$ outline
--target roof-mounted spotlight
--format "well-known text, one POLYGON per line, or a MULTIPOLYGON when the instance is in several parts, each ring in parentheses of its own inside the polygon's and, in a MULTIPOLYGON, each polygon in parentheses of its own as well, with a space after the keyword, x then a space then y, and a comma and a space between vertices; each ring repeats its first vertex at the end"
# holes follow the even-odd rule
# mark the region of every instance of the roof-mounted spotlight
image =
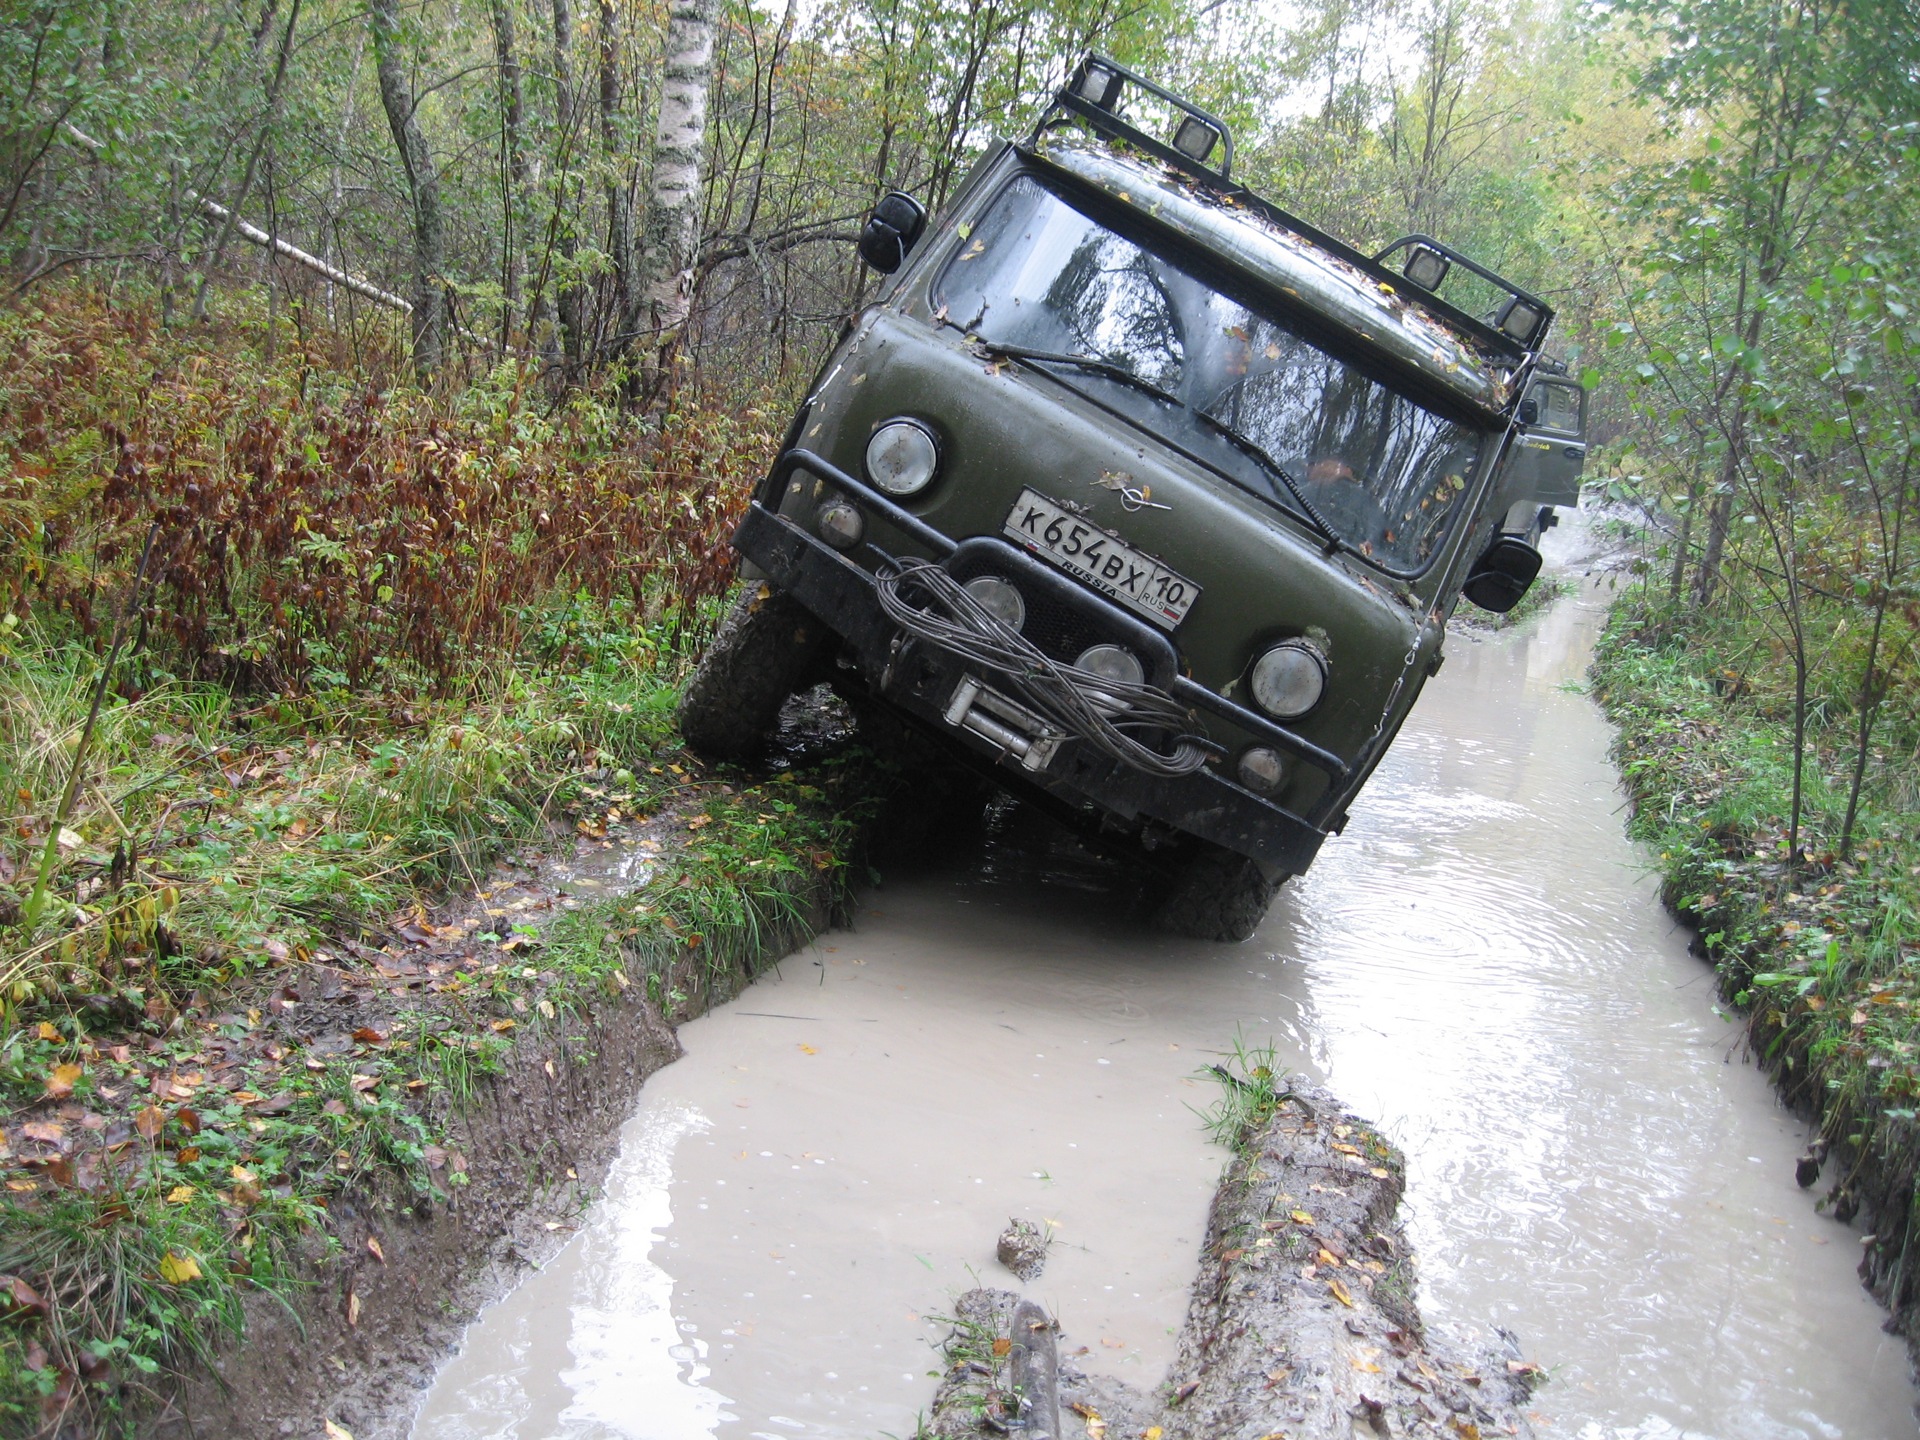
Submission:
POLYGON ((1194 116, 1189 115, 1183 118, 1176 131, 1172 143, 1174 149, 1187 158, 1197 163, 1204 163, 1220 138, 1220 132, 1214 127, 1194 116))
POLYGON ((1451 269, 1451 260, 1442 252, 1430 246, 1416 243, 1409 247, 1403 266, 1403 274, 1414 285, 1429 292, 1437 291, 1451 269))
POLYGON ((1101 109, 1112 110, 1117 103, 1124 78, 1118 71, 1090 60, 1085 66, 1074 88, 1079 98, 1101 109))
POLYGON ((1504 303, 1495 316, 1495 327, 1507 336, 1522 345, 1530 345, 1539 337, 1548 313, 1538 304, 1513 296, 1504 303))

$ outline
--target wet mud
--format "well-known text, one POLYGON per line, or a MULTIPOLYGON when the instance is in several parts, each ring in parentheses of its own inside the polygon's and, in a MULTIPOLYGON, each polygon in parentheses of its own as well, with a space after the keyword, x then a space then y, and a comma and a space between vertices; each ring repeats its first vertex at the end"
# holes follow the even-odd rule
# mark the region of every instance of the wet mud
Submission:
POLYGON ((1466 1348, 1426 1328, 1415 1303, 1416 1266, 1397 1216, 1404 1183, 1401 1158, 1390 1144, 1323 1090, 1295 1080, 1272 1116, 1243 1137, 1216 1194, 1177 1356, 1163 1383, 1146 1392, 1089 1372, 1080 1362, 1091 1354, 1039 1307, 1010 1292, 983 1288, 960 1297, 929 1429, 942 1440, 983 1440, 1018 1429, 1029 1435, 1162 1436, 1176 1440, 1262 1440, 1273 1436, 1458 1440, 1465 1434, 1533 1435, 1524 1407, 1543 1373, 1522 1358, 1511 1340, 1499 1351, 1466 1348))
POLYGON ((418 1410, 415 1437, 909 1436, 926 1416, 960 1297, 982 1288, 1017 1289, 1087 1347, 1071 1364, 1149 1395, 1174 1368, 1225 1152, 1209 1143, 1197 1115, 1216 1093, 1202 1068, 1236 1041, 1275 1044, 1279 1063, 1327 1084, 1406 1156, 1405 1231, 1421 1258, 1420 1309, 1470 1352, 1499 1353, 1505 1329, 1550 1377, 1521 1417, 1543 1434, 1588 1440, 1899 1435, 1914 1429, 1906 1358, 1853 1278, 1859 1235, 1817 1214, 1792 1178, 1805 1137, 1742 1055, 1739 1027, 1714 1011, 1710 976, 1663 914, 1643 860, 1624 838, 1603 720, 1578 688, 1608 595, 1571 526, 1548 539, 1583 587, 1534 620, 1495 636, 1461 636, 1348 828, 1241 947, 1179 941, 1140 929, 1124 875, 1002 810, 969 860, 918 874, 889 863, 852 930, 822 936, 728 1006, 680 1027, 686 1058, 651 1077, 627 1126, 605 1197, 564 1250, 473 1325, 418 1410), (1023 1286, 994 1257, 1010 1215, 1052 1224, 1045 1273, 1023 1286))
MULTIPOLYGON (((310 1234, 291 1263, 308 1287, 289 1303, 256 1295, 249 1299, 246 1343, 222 1351, 214 1370, 183 1375, 144 1422, 141 1433, 161 1437, 264 1437, 348 1434, 363 1439, 408 1434, 424 1388, 473 1315, 561 1253, 588 1213, 618 1152, 620 1130, 648 1078, 681 1056, 674 1023, 745 984, 746 976, 717 975, 691 951, 682 969, 666 977, 679 1002, 664 1007, 635 990, 612 995, 578 1025, 506 1049, 499 1073, 475 1083, 472 1101, 449 1115, 447 1142, 426 1154, 444 1199, 433 1205, 395 1185, 349 1191, 329 1204, 325 1231, 310 1234)), ((383 1028, 394 1009, 441 1006, 467 1021, 454 975, 480 963, 472 957, 487 931, 513 927, 529 947, 555 917, 584 903, 638 889, 683 840, 682 811, 722 782, 693 776, 678 799, 647 820, 628 819, 555 839, 552 853, 531 853, 499 866, 479 890, 405 922, 380 947, 361 946, 379 983, 347 983, 317 962, 285 989, 301 1029, 346 1040, 357 1027, 383 1028)), ((777 957, 829 924, 833 887, 821 877, 786 924, 762 936, 763 960, 777 957)))

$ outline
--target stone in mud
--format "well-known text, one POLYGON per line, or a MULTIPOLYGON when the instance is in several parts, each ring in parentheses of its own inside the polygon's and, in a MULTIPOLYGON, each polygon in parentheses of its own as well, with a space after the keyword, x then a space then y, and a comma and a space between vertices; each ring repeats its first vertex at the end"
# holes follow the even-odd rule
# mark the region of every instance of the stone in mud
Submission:
POLYGON ((1050 1238, 1029 1220, 1010 1218, 1009 1225, 997 1239, 997 1259, 1024 1282, 1038 1279, 1044 1268, 1050 1238))

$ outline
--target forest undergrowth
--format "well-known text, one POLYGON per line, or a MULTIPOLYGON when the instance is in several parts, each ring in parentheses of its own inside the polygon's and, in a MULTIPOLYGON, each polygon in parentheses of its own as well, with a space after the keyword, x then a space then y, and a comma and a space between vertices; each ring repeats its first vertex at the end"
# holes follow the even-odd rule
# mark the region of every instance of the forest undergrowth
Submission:
MULTIPOLYGON (((1744 1011, 1749 1044, 1790 1105, 1810 1118, 1814 1137, 1797 1170, 1802 1186, 1821 1185, 1820 1206, 1842 1221, 1868 1218, 1862 1274, 1911 1338, 1920 1294, 1920 1211, 1920 830, 1917 826, 1920 724, 1910 670, 1911 642, 1896 645, 1850 832, 1846 816, 1860 738, 1857 698, 1843 687, 1863 637, 1837 626, 1823 672, 1834 688, 1809 697, 1796 854, 1789 839, 1794 808, 1794 698, 1790 658, 1764 611, 1729 605, 1713 613, 1679 612, 1653 583, 1644 583, 1617 603, 1593 665, 1596 694, 1619 729, 1615 750, 1632 803, 1632 831, 1656 851, 1665 902, 1695 927, 1724 997, 1744 1011)), ((1916 621, 1910 605, 1897 616, 1901 638, 1916 621)))
POLYGON ((691 397, 648 424, 580 393, 558 401, 510 369, 456 395, 433 395, 305 344, 270 346, 243 322, 168 332, 146 302, 76 284, 0 315, 0 794, 0 1180, 0 1434, 112 1429, 241 1324, 246 1289, 294 1295, 290 1246, 324 1228, 330 1196, 378 1180, 430 1207, 463 1177, 441 1143, 445 1118, 522 1035, 562 1026, 599 993, 654 981, 694 946, 709 967, 746 964, 752 937, 792 907, 795 879, 842 866, 848 826, 830 774, 741 787, 711 780, 678 753, 670 716, 677 683, 732 577, 726 536, 771 445, 768 397, 691 397), (468 960, 426 974, 407 956, 439 894, 476 887, 501 851, 685 810, 687 838, 635 909, 571 913, 544 942, 505 921, 468 960), (301 1024, 315 972, 351 987, 419 986, 405 1023, 327 1046, 301 1024))

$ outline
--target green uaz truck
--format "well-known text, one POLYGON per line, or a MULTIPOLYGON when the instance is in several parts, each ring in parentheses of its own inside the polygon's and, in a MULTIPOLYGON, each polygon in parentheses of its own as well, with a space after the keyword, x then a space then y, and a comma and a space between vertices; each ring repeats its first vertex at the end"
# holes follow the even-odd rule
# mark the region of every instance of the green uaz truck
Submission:
POLYGON ((859 241, 866 262, 893 277, 829 357, 736 536, 750 581, 684 696, 680 722, 691 745, 718 758, 742 758, 763 743, 789 693, 824 677, 916 725, 1015 793, 1141 854, 1160 879, 1159 920, 1182 933, 1234 940, 1251 934, 1281 881, 1306 869, 1350 807, 1441 658, 1446 621, 1460 596, 1499 612, 1519 601, 1541 565, 1533 544, 1555 505, 1577 505, 1585 416, 1581 388, 1541 354, 1554 314, 1543 300, 1428 236, 1410 236, 1369 258, 1233 183, 1226 125, 1097 53, 1086 58, 1028 139, 992 148, 937 220, 897 191, 876 206, 859 241), (1477 294, 1476 314, 1441 297, 1460 288, 1477 294))

